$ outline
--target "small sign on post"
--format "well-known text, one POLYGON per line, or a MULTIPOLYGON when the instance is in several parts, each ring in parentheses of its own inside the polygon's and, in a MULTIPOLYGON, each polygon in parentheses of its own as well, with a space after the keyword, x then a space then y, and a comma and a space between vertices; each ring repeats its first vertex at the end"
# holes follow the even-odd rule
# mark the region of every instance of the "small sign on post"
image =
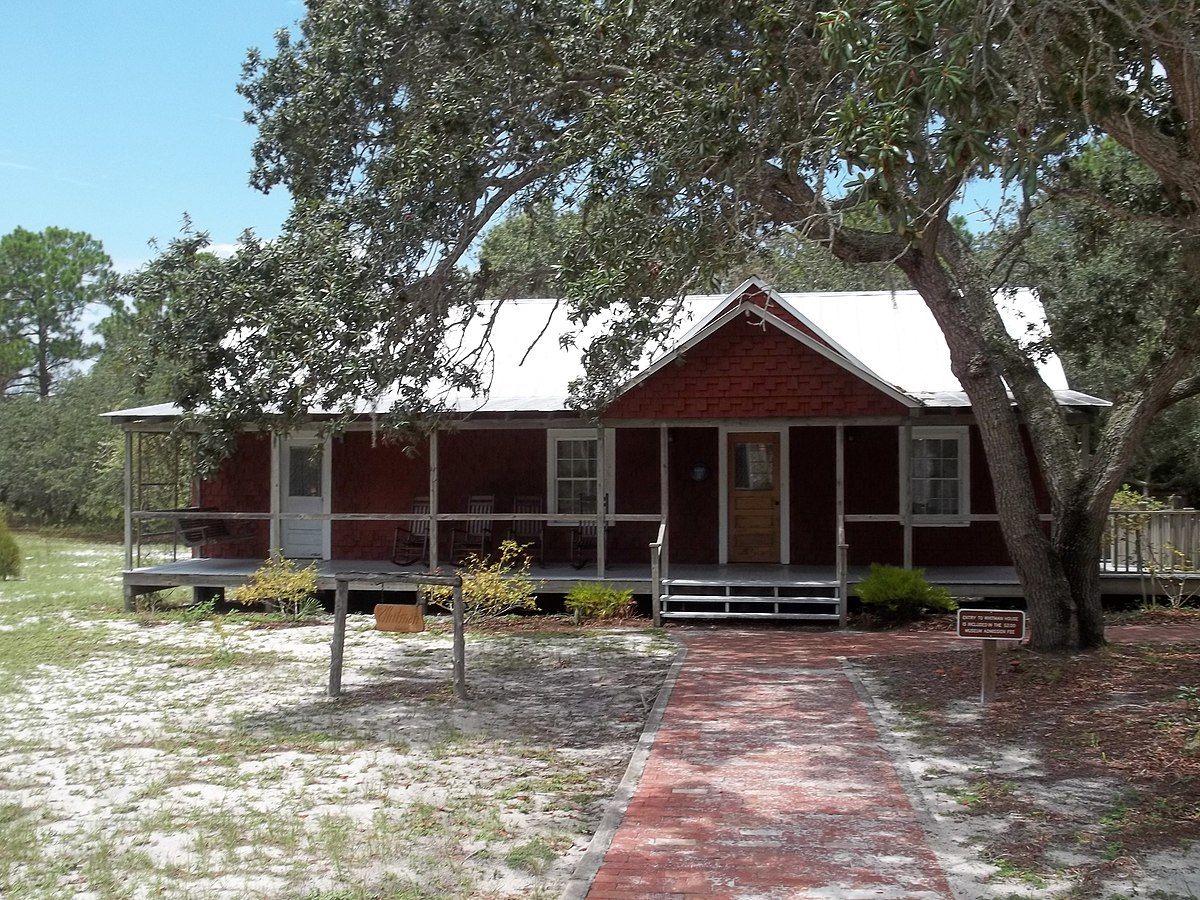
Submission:
POLYGON ((1025 634, 1025 612, 1017 610, 959 609, 957 621, 957 636, 961 638, 980 640, 982 653, 982 671, 981 704, 987 705, 994 698, 997 673, 997 640, 1022 640, 1025 634))

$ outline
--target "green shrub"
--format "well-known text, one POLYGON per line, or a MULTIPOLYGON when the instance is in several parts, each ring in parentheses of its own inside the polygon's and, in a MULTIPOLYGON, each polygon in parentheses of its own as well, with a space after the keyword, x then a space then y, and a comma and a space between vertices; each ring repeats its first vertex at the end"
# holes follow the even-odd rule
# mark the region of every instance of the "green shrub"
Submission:
POLYGON ((599 583, 577 583, 566 596, 566 606, 575 616, 577 621, 581 618, 597 618, 601 619, 621 617, 630 614, 633 606, 633 590, 621 590, 599 583))
POLYGON ((21 573, 22 559, 19 547, 8 527, 3 511, 0 511, 0 580, 19 577, 21 573))
POLYGON ((322 609, 316 599, 317 580, 316 563, 311 564, 301 570, 294 561, 281 557, 272 557, 251 575, 246 583, 234 589, 230 597, 234 602, 248 605, 262 603, 274 608, 289 619, 296 620, 311 618, 320 613, 322 609))
POLYGON ((924 576, 924 570, 872 564, 867 578, 857 584, 857 592, 864 605, 878 613, 883 618, 898 622, 913 621, 926 612, 953 612, 958 606, 946 589, 929 585, 924 576))
MULTIPOLYGON (((537 592, 542 585, 530 577, 531 563, 524 546, 510 540, 500 543, 498 559, 473 554, 467 557, 462 568, 463 596, 466 617, 472 621, 495 617, 516 611, 537 611, 537 592)), ((449 587, 433 587, 425 590, 427 600, 445 607, 450 607, 452 592, 449 587)))
POLYGON ((211 599, 207 599, 186 607, 181 611, 180 616, 181 621, 187 624, 197 624, 209 620, 214 616, 216 605, 215 600, 211 599))

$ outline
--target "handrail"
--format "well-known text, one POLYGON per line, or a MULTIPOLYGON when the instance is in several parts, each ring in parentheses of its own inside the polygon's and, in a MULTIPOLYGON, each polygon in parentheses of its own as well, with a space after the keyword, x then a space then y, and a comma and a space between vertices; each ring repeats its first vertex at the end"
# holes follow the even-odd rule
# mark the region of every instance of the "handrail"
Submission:
POLYGON ((651 579, 651 602, 652 624, 655 628, 661 626, 662 569, 663 557, 663 550, 666 539, 667 522, 665 517, 661 517, 656 540, 649 545, 650 551, 651 579))
POLYGON ((845 515, 839 515, 837 526, 836 564, 839 596, 839 627, 846 627, 848 615, 848 586, 849 582, 848 563, 848 556, 849 546, 847 542, 845 526, 845 515))

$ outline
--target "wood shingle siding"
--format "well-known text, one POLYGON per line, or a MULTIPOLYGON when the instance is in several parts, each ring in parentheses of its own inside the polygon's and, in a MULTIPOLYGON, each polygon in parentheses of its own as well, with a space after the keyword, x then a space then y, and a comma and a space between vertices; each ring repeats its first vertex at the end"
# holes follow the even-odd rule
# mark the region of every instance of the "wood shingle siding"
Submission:
POLYGON ((757 324, 740 317, 729 322, 674 363, 653 374, 618 398, 605 412, 605 419, 805 417, 834 416, 895 416, 907 411, 899 402, 769 324, 757 324))

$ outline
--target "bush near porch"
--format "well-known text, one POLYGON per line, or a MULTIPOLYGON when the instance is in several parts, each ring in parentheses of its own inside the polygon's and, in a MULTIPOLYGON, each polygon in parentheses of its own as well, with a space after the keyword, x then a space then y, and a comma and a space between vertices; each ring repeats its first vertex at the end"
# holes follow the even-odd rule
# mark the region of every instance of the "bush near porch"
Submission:
POLYGON ((957 610, 957 604, 945 588, 928 584, 923 569, 907 569, 900 567, 872 564, 868 576, 856 585, 856 591, 865 609, 872 611, 888 622, 898 624, 912 622, 927 613, 948 613, 957 610))

